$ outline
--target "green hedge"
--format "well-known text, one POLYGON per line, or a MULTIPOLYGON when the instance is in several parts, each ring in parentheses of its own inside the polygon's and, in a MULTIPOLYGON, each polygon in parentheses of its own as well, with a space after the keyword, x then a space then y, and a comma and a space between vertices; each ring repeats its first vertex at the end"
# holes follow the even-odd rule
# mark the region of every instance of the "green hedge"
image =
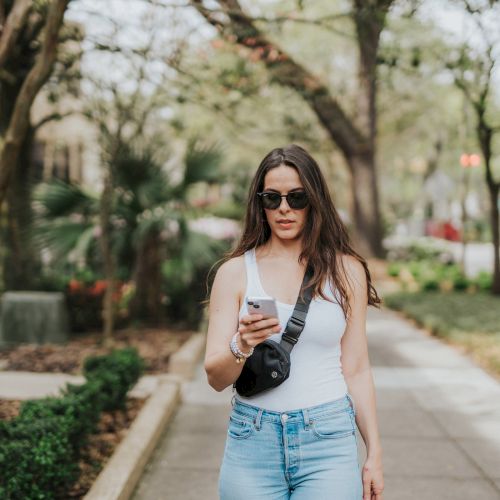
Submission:
POLYGON ((88 435, 95 430, 101 411, 124 409, 127 391, 135 384, 144 369, 144 364, 134 347, 119 350, 115 350, 109 355, 90 357, 85 360, 84 371, 87 382, 82 385, 67 384, 61 397, 49 397, 38 400, 27 401, 22 404, 18 417, 10 421, 0 421, 0 499, 44 500, 66 498, 65 492, 79 476, 78 461, 81 447, 87 442, 88 435))
POLYGON ((409 278, 402 278, 404 270, 410 274, 418 285, 420 290, 427 291, 440 290, 438 289, 464 291, 471 287, 480 290, 490 290, 492 283, 492 274, 484 271, 479 272, 476 277, 472 278, 466 277, 458 264, 443 264, 436 261, 428 260, 415 260, 406 262, 393 262, 389 263, 387 271, 390 276, 401 278, 403 282, 409 278))

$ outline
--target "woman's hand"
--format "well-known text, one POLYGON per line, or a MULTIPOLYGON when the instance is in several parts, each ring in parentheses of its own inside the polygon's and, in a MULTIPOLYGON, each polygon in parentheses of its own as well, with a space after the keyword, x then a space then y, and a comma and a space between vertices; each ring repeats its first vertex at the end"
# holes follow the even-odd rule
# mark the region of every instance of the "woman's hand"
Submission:
POLYGON ((251 347, 254 347, 265 340, 270 336, 281 331, 278 318, 274 317, 263 319, 262 314, 251 314, 243 316, 240 320, 238 330, 240 334, 239 339, 241 342, 240 348, 244 351, 249 351, 251 347))
POLYGON ((363 488, 363 500, 383 500, 382 493, 384 488, 382 462, 380 457, 368 457, 365 462, 362 472, 363 488))

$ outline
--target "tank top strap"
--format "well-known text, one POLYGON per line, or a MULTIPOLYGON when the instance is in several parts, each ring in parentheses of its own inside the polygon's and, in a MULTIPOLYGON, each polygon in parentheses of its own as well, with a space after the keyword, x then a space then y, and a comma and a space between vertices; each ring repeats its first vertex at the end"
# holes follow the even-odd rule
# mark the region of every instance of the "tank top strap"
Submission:
POLYGON ((250 249, 245 252, 245 262, 247 278, 247 289, 246 294, 250 296, 252 295, 259 296, 266 295, 262 288, 259 277, 255 254, 255 249, 250 249))

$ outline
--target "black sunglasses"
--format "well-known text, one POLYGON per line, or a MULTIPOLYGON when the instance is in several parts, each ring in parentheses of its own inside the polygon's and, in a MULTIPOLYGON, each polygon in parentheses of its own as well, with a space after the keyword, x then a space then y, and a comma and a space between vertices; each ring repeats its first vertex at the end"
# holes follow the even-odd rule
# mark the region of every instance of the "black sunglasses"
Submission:
POLYGON ((309 201, 307 195, 305 191, 296 191, 290 192, 285 195, 280 194, 275 192, 267 192, 263 192, 257 193, 260 197, 262 201, 263 207, 267 209, 276 209, 280 206, 282 198, 286 198, 288 205, 293 209, 303 209, 307 206, 309 201))

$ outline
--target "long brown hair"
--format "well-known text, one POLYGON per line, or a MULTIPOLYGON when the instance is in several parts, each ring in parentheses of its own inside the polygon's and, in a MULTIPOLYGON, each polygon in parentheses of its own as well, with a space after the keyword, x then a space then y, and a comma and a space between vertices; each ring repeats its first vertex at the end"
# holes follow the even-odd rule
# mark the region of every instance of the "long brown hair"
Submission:
POLYGON ((332 284, 340 293, 340 304, 347 319, 351 310, 345 285, 349 281, 339 254, 345 254, 353 256, 364 266, 367 282, 367 300, 369 305, 380 307, 381 300, 371 282, 371 278, 366 261, 353 249, 348 232, 333 203, 324 177, 317 163, 305 149, 295 144, 291 144, 270 151, 261 162, 252 181, 249 192, 243 232, 236 247, 225 256, 224 261, 244 254, 247 250, 258 247, 268 241, 271 235, 271 230, 266 218, 258 193, 263 190, 265 176, 271 169, 284 165, 291 167, 297 171, 309 199, 309 211, 302 235, 302 249, 298 262, 306 262, 312 266, 314 273, 310 283, 313 288, 313 297, 321 297, 326 300, 330 300, 323 291, 324 283, 330 278, 332 284))

